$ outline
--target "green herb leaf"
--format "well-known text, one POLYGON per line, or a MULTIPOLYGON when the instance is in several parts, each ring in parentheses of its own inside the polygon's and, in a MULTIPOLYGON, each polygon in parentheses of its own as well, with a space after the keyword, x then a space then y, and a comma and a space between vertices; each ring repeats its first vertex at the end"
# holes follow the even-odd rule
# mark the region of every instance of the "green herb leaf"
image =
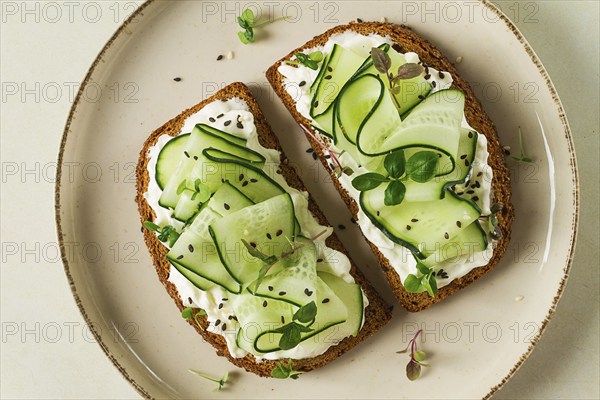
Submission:
POLYGON ((145 221, 143 224, 144 227, 150 231, 158 232, 161 228, 156 224, 150 221, 145 221))
POLYGON ((181 195, 187 188, 187 180, 184 179, 178 186, 177 191, 176 190, 177 195, 181 195))
POLYGON ((390 88, 390 92, 395 95, 401 94, 400 93, 401 89, 400 86, 393 86, 390 88))
POLYGON ((407 365, 406 368, 406 374, 409 380, 413 381, 419 378, 421 370, 421 365, 417 362, 411 359, 407 365))
POLYGON ((426 275, 430 273, 431 273, 431 269, 422 263, 421 262, 417 262, 417 266, 416 264, 417 269, 421 274, 426 275))
POLYGON ((271 257, 262 252, 257 248, 249 244, 245 239, 241 239, 242 242, 248 251, 250 255, 261 260, 265 262, 271 257))
POLYGON ((200 197, 199 200, 202 204, 210 199, 211 193, 209 187, 205 184, 199 179, 196 179, 195 184, 194 182, 195 194, 193 195, 197 195, 200 197))
POLYGON ((354 174, 354 170, 350 167, 347 167, 347 166, 342 169, 342 173, 348 176, 354 174))
POLYGON ((405 195, 406 189, 405 185, 399 181, 395 180, 390 182, 385 190, 384 195, 384 204, 387 206, 392 206, 400 204, 403 200, 405 195))
POLYGON ((391 81, 395 83, 400 80, 411 79, 416 77, 420 75, 424 72, 424 68, 420 65, 415 63, 407 63, 402 65, 398 67, 397 75, 391 81))
MULTIPOLYGON (((427 292, 432 298, 433 296, 434 298, 435 294, 431 285, 431 276, 427 275, 420 278, 423 286, 427 292)), ((433 278, 434 280, 436 279, 434 278, 433 278)))
POLYGON ((313 70, 317 70, 318 68, 318 62, 309 57, 311 56, 298 52, 299 53, 294 53, 299 62, 309 68, 313 70))
POLYGON ((207 375, 195 370, 189 369, 188 372, 201 377, 207 380, 217 383, 219 385, 213 391, 215 392, 220 391, 227 382, 229 378, 229 376, 228 372, 225 373, 221 379, 213 378, 207 375))
POLYGON ((397 179, 401 177, 405 171, 405 166, 406 162, 403 150, 397 150, 390 153, 384 158, 384 166, 386 170, 392 178, 397 179))
POLYGON ((314 301, 311 302, 299 308, 293 316, 293 320, 297 320, 303 323, 308 323, 314 320, 317 313, 317 307, 314 301))
POLYGON ((246 36, 246 32, 239 32, 237 33, 238 37, 243 44, 248 44, 250 42, 247 38, 246 36))
POLYGON ((366 191, 371 190, 377 187, 382 183, 387 181, 388 179, 382 175, 377 173, 370 172, 359 176, 355 177, 352 182, 353 187, 360 191, 366 191))
POLYGON ((189 307, 187 307, 183 309, 181 313, 181 316, 186 320, 192 319, 194 316, 193 312, 193 308, 189 307))
POLYGON ((290 359, 287 365, 280 361, 277 366, 272 370, 271 375, 273 378, 284 379, 290 378, 294 379, 298 379, 300 374, 303 372, 293 370, 293 365, 290 359))
POLYGON ((430 296, 434 297, 437 294, 438 290, 437 285, 437 281, 434 274, 432 272, 432 274, 428 276, 428 281, 427 290, 430 296))
POLYGON ((301 339, 301 333, 306 332, 311 332, 312 329, 302 325, 295 322, 292 322, 272 331, 275 333, 281 333, 282 335, 279 341, 279 347, 283 350, 287 350, 291 349, 295 347, 300 343, 301 339))
POLYGON ((371 50, 371 56, 373 63, 373 65, 378 72, 385 74, 387 74, 387 72, 391 67, 391 59, 386 52, 379 48, 373 47, 371 50))
POLYGON ((406 173, 414 182, 424 183, 432 179, 435 174, 439 158, 435 152, 429 151, 420 151, 411 156, 406 163, 406 173))
POLYGON ((407 292, 414 293, 420 293, 424 291, 425 291, 425 289, 421 282, 421 279, 412 274, 409 274, 406 278, 404 282, 404 287, 407 292))
POLYGON ((416 361, 420 363, 420 362, 425 360, 426 356, 426 353, 423 351, 415 351, 413 357, 416 361))
POLYGON ((255 15, 251 8, 246 8, 242 13, 241 18, 245 20, 251 28, 254 24, 255 20, 255 15))
POLYGON ((320 51, 316 51, 311 53, 310 52, 309 56, 313 61, 320 62, 324 59, 324 56, 322 52, 320 51))
POLYGON ((534 160, 527 156, 526 155, 524 143, 521 127, 519 125, 518 132, 519 142, 520 152, 520 156, 518 157, 512 156, 513 159, 519 162, 532 163, 533 161, 534 160))

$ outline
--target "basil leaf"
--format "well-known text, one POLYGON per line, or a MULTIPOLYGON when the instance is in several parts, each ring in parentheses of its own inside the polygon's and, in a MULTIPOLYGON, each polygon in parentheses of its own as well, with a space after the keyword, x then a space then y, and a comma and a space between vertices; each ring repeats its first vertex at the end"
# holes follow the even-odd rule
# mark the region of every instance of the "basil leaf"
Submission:
POLYGON ((426 289, 421 285, 421 280, 414 275, 413 274, 409 274, 406 278, 404 282, 404 286, 405 290, 411 293, 420 293, 424 291, 426 289))
MULTIPOLYGON (((301 339, 301 332, 298 324, 294 323, 289 324, 284 326, 283 333, 279 342, 279 347, 283 350, 287 350, 291 349, 295 347, 300 343, 301 339)), ((274 331, 277 332, 277 330, 274 331)))
POLYGON ((370 173, 366 173, 362 175, 358 176, 352 180, 353 187, 360 191, 366 191, 371 190, 379 186, 383 182, 387 181, 387 178, 380 174, 371 172, 370 173))
POLYGON ((193 318, 193 310, 191 307, 187 307, 182 310, 181 315, 185 320, 188 320, 193 318))
POLYGON ((392 206, 400 204, 403 200, 405 195, 406 189, 405 185, 402 182, 394 180, 395 181, 391 181, 385 190, 384 197, 384 204, 387 206, 392 206))
POLYGON ((429 287, 431 291, 428 290, 429 293, 432 297, 436 295, 438 291, 437 285, 437 281, 434 274, 431 274, 429 277, 428 283, 429 283, 428 287, 429 287))
POLYGON ((297 320, 303 323, 308 323, 313 321, 316 315, 317 311, 317 307, 314 301, 312 301, 305 305, 296 311, 296 312, 293 316, 293 320, 297 320))
POLYGON ((244 33, 245 38, 249 41, 247 42, 253 42, 255 41, 254 37, 254 33, 252 29, 253 28, 247 28, 245 32, 244 33))
POLYGON ((406 174, 414 181, 420 183, 424 183, 431 180, 435 174, 439 157, 435 152, 429 151, 420 151, 411 156, 406 163, 406 174))
POLYGON ((403 150, 398 150, 388 154, 384 160, 384 166, 386 170, 392 178, 397 179, 401 177, 404 173, 405 169, 405 164, 406 162, 403 150))
POLYGON ((411 359, 411 361, 407 364, 406 369, 406 374, 409 380, 413 381, 419 378, 421 370, 421 367, 419 363, 411 359))
POLYGON ((415 63, 408 63, 401 65, 398 69, 396 77, 394 77, 393 81, 408 79, 414 78, 420 75, 424 72, 424 68, 420 65, 415 63))
POLYGON ((384 51, 375 47, 371 49, 371 56, 373 63, 373 65, 378 72, 385 74, 387 74, 387 72, 391 67, 391 60, 388 54, 384 51))
POLYGON ((246 32, 239 32, 237 33, 240 40, 243 44, 248 44, 250 42, 246 37, 246 32))

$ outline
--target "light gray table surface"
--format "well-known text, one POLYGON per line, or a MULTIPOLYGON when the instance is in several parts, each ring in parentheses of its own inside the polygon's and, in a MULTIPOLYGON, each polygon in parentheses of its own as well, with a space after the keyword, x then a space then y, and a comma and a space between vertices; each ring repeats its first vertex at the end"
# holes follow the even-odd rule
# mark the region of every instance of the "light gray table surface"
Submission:
MULTIPOLYGON (((139 398, 93 340, 75 304, 58 255, 54 218, 54 174, 59 143, 75 89, 99 51, 137 2, 118 1, 57 2, 62 17, 34 11, 45 2, 2 1, 0 40, 2 93, 1 114, 1 151, 2 171, 1 204, 1 233, 2 251, 0 316, 2 323, 0 396, 7 399, 18 398, 120 399, 139 398), (95 3, 103 13, 96 22, 85 21, 81 13, 87 3, 95 3), (14 84, 32 92, 23 96, 7 95, 14 84), (9 172, 16 167, 29 172, 14 175, 9 172), (42 92, 61 88, 59 95, 42 92), (28 14, 21 7, 35 10, 28 14)), ((504 1, 499 4, 510 16, 539 56, 550 74, 565 107, 575 141, 581 186, 581 215, 576 252, 567 288, 549 327, 531 356, 514 376, 494 397, 500 399, 600 399, 599 364, 599 156, 599 2, 593 1, 521 1, 518 9, 535 9, 534 22, 507 12, 518 2, 504 1)))

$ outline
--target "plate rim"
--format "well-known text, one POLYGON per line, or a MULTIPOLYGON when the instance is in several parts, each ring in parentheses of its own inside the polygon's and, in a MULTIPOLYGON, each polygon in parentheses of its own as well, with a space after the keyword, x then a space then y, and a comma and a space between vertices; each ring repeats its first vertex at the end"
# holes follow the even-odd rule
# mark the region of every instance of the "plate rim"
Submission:
MULTIPOLYGON (((547 328, 549 322, 555 314, 557 306, 564 292, 571 268, 575 250, 578 233, 580 206, 580 188, 576 154, 572 134, 565 111, 556 89, 547 71, 531 46, 520 31, 499 7, 487 0, 477 0, 485 7, 494 13, 507 27, 523 47, 545 82, 553 101, 559 116, 568 148, 573 190, 573 205, 574 209, 569 246, 568 256, 563 267, 563 274, 550 307, 536 334, 532 339, 528 347, 520 356, 518 360, 505 376, 495 385, 491 387, 483 399, 489 399, 512 377, 530 355, 547 328)), ((112 353, 89 317, 79 295, 72 275, 65 245, 61 215, 61 194, 62 168, 66 145, 72 122, 85 90, 93 74, 107 52, 119 37, 128 31, 128 26, 152 4, 158 0, 145 0, 117 29, 102 48, 88 69, 70 109, 60 141, 54 191, 54 202, 56 230, 63 268, 76 304, 85 322, 98 345, 127 382, 143 397, 147 399, 153 398, 148 391, 129 374, 127 370, 112 353)))

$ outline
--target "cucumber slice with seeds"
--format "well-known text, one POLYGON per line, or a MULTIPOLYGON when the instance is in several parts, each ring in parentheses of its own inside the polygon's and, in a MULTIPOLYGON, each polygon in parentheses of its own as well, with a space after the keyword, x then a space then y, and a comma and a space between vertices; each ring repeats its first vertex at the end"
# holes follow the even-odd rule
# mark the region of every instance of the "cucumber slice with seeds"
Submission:
POLYGON ((165 187, 170 177, 174 174, 177 169, 179 164, 185 156, 184 153, 190 135, 189 133, 175 137, 167 142, 159 154, 157 160, 155 171, 155 178, 157 183, 161 190, 165 187))

